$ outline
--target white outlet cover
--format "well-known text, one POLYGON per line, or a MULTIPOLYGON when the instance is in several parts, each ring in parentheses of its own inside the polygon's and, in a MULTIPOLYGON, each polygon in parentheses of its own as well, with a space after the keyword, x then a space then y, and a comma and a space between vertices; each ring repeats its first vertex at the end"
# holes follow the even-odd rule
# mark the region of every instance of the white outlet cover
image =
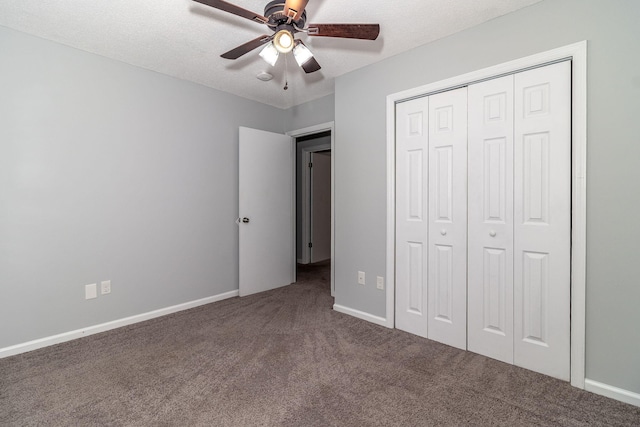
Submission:
POLYGON ((97 285, 98 284, 95 283, 91 284, 85 285, 85 299, 92 299, 97 298, 97 285))
POLYGON ((365 285, 365 273, 361 271, 358 271, 358 283, 361 285, 365 285))
POLYGON ((111 281, 109 280, 105 281, 102 281, 101 284, 101 294, 109 294, 111 291, 111 281))
POLYGON ((377 276, 377 282, 376 280, 377 288, 378 289, 383 290, 384 288, 384 278, 380 276, 377 276))

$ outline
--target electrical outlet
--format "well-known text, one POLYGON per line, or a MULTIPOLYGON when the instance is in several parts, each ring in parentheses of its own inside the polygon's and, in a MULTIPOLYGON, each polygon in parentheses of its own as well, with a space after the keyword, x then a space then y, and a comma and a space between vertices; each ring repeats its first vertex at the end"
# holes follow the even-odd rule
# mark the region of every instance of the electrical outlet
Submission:
POLYGON ((358 271, 358 284, 363 285, 365 285, 365 272, 361 271, 358 271))
POLYGON ((377 276, 376 285, 377 289, 382 290, 384 289, 384 278, 380 276, 377 276))
POLYGON ((97 285, 98 284, 95 283, 91 284, 85 285, 85 299, 92 299, 97 298, 97 285))
POLYGON ((111 291, 111 281, 109 280, 105 281, 102 281, 101 284, 101 294, 109 294, 111 291))

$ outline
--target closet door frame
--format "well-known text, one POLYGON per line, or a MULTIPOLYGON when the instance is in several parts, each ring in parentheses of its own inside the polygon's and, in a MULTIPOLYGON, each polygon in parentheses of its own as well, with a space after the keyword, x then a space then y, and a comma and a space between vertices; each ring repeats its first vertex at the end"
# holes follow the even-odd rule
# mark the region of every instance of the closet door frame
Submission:
POLYGON ((387 99, 387 237, 386 273, 387 281, 385 327, 394 328, 395 324, 395 203, 395 114, 396 104, 407 100, 461 87, 482 81, 566 60, 572 60, 572 146, 571 159, 572 197, 571 266, 571 385, 584 390, 585 383, 586 263, 586 193, 587 107, 587 41, 577 43, 504 63, 430 84, 389 95, 387 99))

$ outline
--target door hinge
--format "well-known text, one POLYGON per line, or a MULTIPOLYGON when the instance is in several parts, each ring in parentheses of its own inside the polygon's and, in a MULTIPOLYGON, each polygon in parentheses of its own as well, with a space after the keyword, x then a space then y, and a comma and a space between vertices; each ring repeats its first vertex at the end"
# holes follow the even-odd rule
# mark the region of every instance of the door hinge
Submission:
POLYGON ((309 249, 310 248, 312 248, 312 244, 310 241, 308 244, 309 249))
POLYGON ((311 161, 308 165, 309 168, 312 168, 312 164, 311 161))

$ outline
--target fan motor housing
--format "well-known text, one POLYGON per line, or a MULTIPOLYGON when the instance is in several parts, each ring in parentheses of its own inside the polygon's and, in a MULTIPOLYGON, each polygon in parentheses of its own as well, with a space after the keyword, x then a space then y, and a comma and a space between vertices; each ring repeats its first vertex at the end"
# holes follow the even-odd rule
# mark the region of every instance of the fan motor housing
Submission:
POLYGON ((300 28, 304 28, 306 21, 306 10, 304 10, 299 20, 288 23, 289 18, 283 14, 285 3, 281 0, 275 0, 270 2, 265 7, 263 15, 269 19, 268 25, 278 30, 282 29, 286 29, 294 33, 299 31, 294 27, 300 28))

